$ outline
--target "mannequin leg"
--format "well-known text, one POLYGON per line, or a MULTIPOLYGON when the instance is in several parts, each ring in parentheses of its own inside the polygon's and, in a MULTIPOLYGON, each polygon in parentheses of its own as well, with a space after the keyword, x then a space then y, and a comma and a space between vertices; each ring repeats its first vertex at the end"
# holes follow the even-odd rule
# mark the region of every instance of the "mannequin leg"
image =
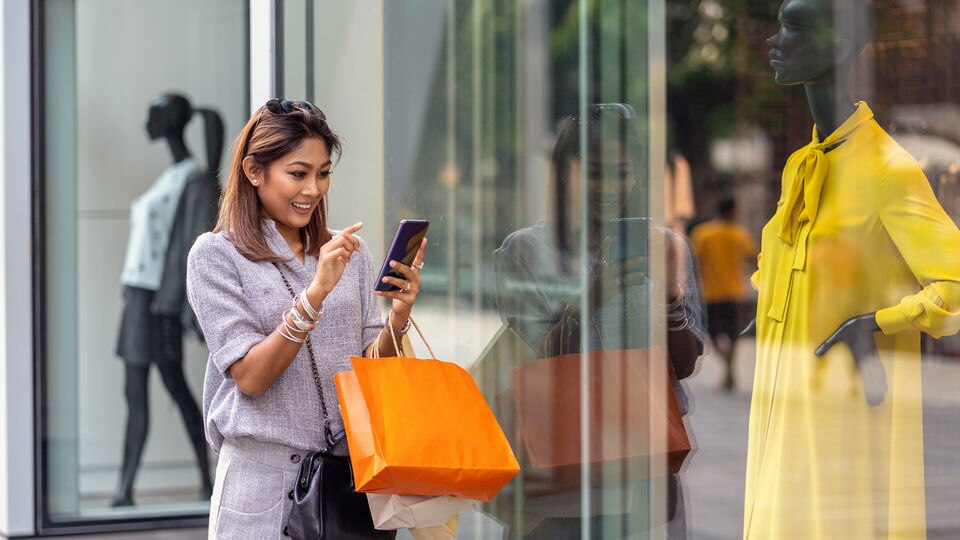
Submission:
POLYGON ((204 497, 209 498, 212 493, 212 483, 210 477, 209 462, 201 412, 199 407, 191 393, 182 368, 182 363, 165 363, 158 364, 164 385, 178 406, 187 432, 195 453, 200 472, 204 497))
POLYGON ((149 425, 149 408, 148 383, 149 365, 136 365, 129 363, 125 363, 125 395, 128 408, 128 413, 121 470, 117 490, 111 506, 128 506, 133 505, 132 492, 147 436, 149 425))

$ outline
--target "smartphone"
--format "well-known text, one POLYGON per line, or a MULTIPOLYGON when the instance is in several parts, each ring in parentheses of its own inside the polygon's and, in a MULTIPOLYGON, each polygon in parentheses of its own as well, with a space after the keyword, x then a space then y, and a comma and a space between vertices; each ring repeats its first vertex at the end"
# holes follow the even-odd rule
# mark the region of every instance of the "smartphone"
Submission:
POLYGON ((401 220, 390 248, 384 261, 380 272, 376 281, 375 290, 382 291, 396 291, 400 288, 382 281, 385 276, 389 276, 404 279, 402 275, 389 267, 390 260, 396 260, 408 266, 412 264, 422 240, 425 236, 429 225, 428 220, 401 220))
POLYGON ((646 259, 648 252, 649 233, 651 217, 630 217, 628 218, 616 218, 608 221, 606 233, 611 239, 608 258, 609 262, 618 262, 637 258, 646 259))

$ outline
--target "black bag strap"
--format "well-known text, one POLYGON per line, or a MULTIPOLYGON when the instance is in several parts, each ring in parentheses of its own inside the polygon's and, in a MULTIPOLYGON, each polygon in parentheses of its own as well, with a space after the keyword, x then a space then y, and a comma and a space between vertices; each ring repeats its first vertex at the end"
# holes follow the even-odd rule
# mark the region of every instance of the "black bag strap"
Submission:
MULTIPOLYGON (((322 383, 313 351, 311 341, 308 333, 306 340, 306 348, 309 355, 314 380, 318 393, 321 410, 324 423, 324 435, 328 448, 325 450, 331 450, 338 441, 334 439, 330 427, 330 422, 328 413, 324 399, 322 388, 322 383)), ((273 263, 291 296, 296 302, 296 294, 277 263, 273 263)))

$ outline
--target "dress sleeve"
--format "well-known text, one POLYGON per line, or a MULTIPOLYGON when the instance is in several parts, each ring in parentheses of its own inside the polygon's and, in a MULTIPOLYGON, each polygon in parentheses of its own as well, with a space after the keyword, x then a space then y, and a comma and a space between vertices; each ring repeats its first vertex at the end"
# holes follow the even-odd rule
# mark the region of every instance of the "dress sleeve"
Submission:
POLYGON ((377 338, 384 326, 380 305, 380 298, 375 292, 375 282, 378 275, 375 269, 372 255, 364 241, 360 238, 361 246, 359 253, 362 259, 362 263, 360 280, 361 285, 360 296, 362 300, 362 311, 361 315, 363 324, 362 331, 362 350, 366 350, 377 338))
POLYGON ((920 292, 905 297, 896 305, 879 310, 876 315, 876 321, 885 334, 892 334, 911 329, 923 331, 936 338, 956 333, 960 328, 960 239, 960 232, 938 202, 928 182, 917 164, 905 155, 890 165, 880 184, 880 220, 910 269, 923 288, 920 292))
POLYGON ((245 356, 250 349, 266 337, 257 321, 256 309, 245 294, 237 269, 229 255, 224 252, 219 240, 211 233, 207 233, 198 238, 189 254, 187 264, 187 296, 196 315, 210 352, 210 360, 224 376, 229 377, 228 368, 235 362, 245 356))

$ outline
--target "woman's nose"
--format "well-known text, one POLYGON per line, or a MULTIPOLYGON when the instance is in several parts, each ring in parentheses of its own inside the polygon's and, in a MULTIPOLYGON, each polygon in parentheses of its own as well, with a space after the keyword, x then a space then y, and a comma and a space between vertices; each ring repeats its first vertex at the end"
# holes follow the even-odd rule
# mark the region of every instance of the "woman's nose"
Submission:
POLYGON ((321 180, 317 180, 313 182, 304 182, 302 192, 305 195, 313 197, 322 194, 321 180))

